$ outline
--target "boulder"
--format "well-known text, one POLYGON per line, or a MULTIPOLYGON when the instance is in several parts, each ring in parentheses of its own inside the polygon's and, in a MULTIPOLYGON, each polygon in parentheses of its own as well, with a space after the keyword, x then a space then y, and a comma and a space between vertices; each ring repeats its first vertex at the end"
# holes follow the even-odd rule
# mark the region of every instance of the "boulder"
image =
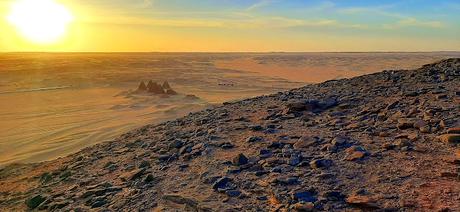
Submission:
POLYGON ((37 208, 41 203, 43 203, 46 199, 47 198, 41 195, 37 195, 29 199, 27 199, 25 203, 29 209, 33 209, 37 208))
POLYGON ((241 166, 247 164, 249 162, 248 158, 243 154, 241 153, 239 154, 235 157, 234 157, 232 161, 233 163, 233 165, 237 166, 241 166))

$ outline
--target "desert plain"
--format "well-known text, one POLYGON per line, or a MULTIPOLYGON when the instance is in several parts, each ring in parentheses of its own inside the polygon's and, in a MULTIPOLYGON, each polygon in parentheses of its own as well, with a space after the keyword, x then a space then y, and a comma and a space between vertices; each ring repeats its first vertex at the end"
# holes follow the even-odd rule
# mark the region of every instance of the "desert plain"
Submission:
POLYGON ((4 53, 0 54, 0 166, 15 163, 32 163, 50 160, 65 156, 95 144, 110 140, 124 133, 148 124, 154 124, 173 119, 227 102, 283 91, 313 83, 358 76, 384 70, 414 69, 426 64, 452 57, 460 57, 460 52, 431 52, 427 53, 4 53), (167 80, 180 95, 167 97, 155 95, 131 95, 142 81, 146 82, 150 80, 161 83, 167 80), (197 98, 184 98, 190 94, 197 98))

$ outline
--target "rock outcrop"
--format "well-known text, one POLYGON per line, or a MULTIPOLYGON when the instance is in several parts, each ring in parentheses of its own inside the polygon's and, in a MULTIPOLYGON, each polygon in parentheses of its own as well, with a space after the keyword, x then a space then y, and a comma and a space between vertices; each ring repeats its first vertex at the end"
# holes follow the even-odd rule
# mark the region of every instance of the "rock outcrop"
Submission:
POLYGON ((177 95, 178 93, 172 89, 168 81, 164 81, 162 85, 158 84, 157 82, 153 82, 151 79, 146 86, 142 80, 136 91, 138 93, 148 93, 158 95, 164 94, 171 95, 177 95))
MULTIPOLYGON (((449 59, 414 70, 388 71, 349 79, 333 80, 288 91, 229 103, 157 125, 151 125, 129 132, 110 142, 96 145, 64 158, 33 165, 13 165, 0 170, 0 211, 35 210, 61 211, 74 210, 82 211, 107 209, 113 211, 153 210, 164 211, 460 211, 460 158, 458 138, 460 123, 460 59, 449 59)), ((149 82, 148 89, 155 85, 149 82)))

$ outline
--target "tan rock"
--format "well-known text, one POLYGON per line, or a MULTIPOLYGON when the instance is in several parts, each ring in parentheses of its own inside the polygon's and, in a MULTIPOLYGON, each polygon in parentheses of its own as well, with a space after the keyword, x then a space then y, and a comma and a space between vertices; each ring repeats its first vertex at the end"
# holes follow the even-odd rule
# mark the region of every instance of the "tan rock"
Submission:
POLYGON ((409 129, 414 127, 414 120, 405 118, 401 118, 403 119, 398 119, 398 121, 397 128, 401 130, 409 129))
POLYGON ((363 195, 350 195, 346 200, 347 203, 354 206, 366 208, 379 208, 377 205, 375 201, 372 197, 363 195))
POLYGON ((304 212, 313 211, 314 211, 314 204, 310 202, 306 202, 308 203, 297 203, 293 205, 292 204, 292 209, 294 209, 294 211, 304 212))
POLYGON ((300 138, 299 138, 297 142, 292 146, 296 149, 298 149, 307 148, 314 145, 316 143, 316 139, 308 136, 304 136, 300 138))
POLYGON ((349 161, 353 161, 364 158, 366 154, 365 152, 359 151, 355 151, 353 152, 348 154, 345 158, 345 160, 349 161))

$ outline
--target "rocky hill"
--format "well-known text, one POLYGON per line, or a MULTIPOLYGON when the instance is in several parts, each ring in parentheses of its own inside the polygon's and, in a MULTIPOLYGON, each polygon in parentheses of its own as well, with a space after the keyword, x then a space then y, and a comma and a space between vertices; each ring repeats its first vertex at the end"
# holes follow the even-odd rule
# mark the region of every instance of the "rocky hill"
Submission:
POLYGON ((449 59, 414 70, 384 71, 380 73, 348 79, 330 81, 276 94, 230 103, 158 125, 147 126, 128 133, 110 142, 103 143, 58 160, 30 165, 11 165, 0 170, 0 211, 34 210, 69 210, 80 211, 109 209, 115 211, 151 210, 164 211, 330 211, 371 210, 394 211, 460 211, 460 182, 459 169, 460 117, 460 59, 449 59))

